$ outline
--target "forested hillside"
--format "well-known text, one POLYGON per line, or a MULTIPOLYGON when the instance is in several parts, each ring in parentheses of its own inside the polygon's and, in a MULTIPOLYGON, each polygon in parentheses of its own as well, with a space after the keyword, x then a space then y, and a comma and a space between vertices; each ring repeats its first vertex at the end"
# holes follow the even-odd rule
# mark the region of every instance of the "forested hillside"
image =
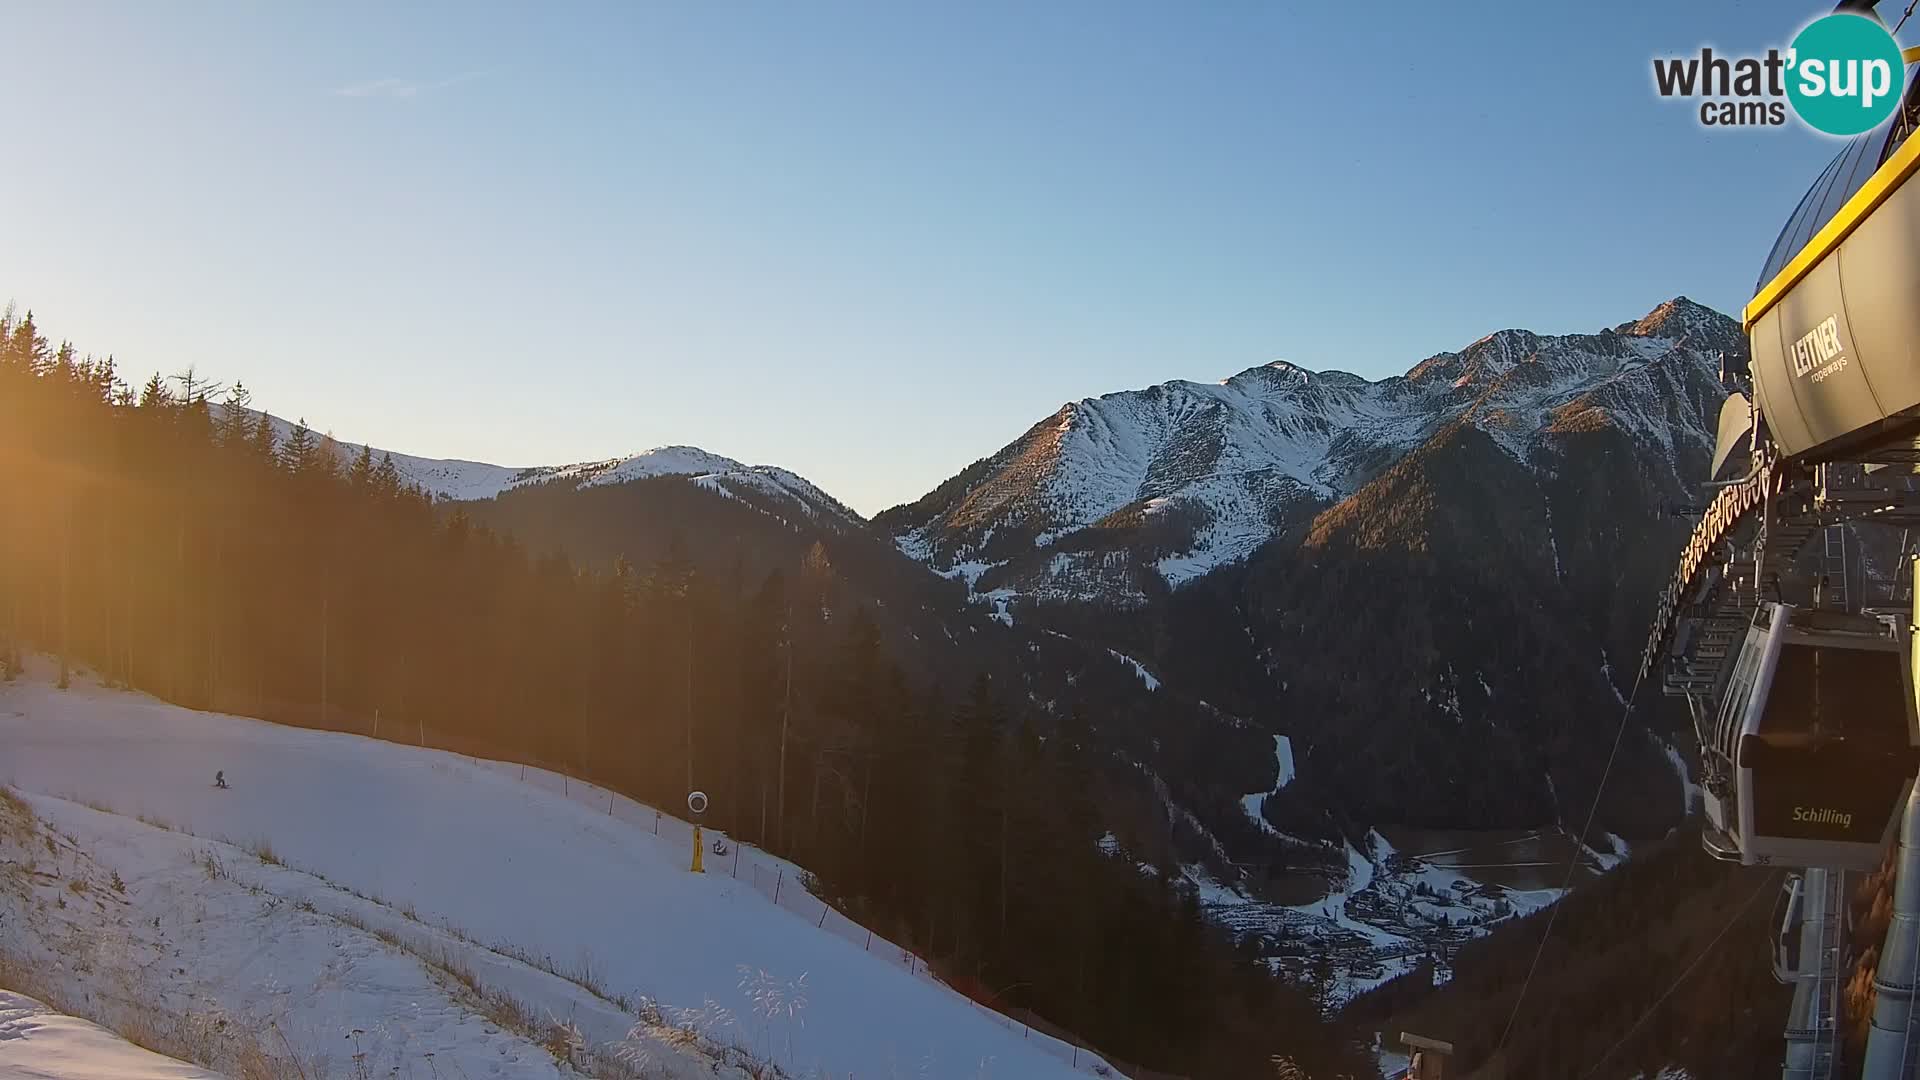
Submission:
POLYGON ((0 320, 0 646, 11 673, 25 650, 42 650, 178 704, 402 738, 429 732, 469 740, 476 753, 550 763, 661 805, 679 805, 690 785, 711 793, 718 825, 812 868, 822 893, 931 958, 956 983, 1000 1004, 1028 1006, 1123 1058, 1199 1076, 1247 1076, 1284 1052, 1322 1076, 1356 1068, 1343 1038, 1204 921, 1192 889, 1100 853, 1097 809, 1103 768, 1082 718, 1070 709, 1051 719, 981 676, 951 700, 895 662, 869 614, 824 559, 778 551, 731 574, 698 573, 683 549, 591 570, 433 502, 368 451, 343 466, 328 438, 300 427, 283 440, 248 405, 244 389, 210 386, 191 373, 128 387, 114 363, 49 343, 32 319, 0 320))
POLYGON ((1766 869, 1733 867, 1712 860, 1699 850, 1697 830, 1688 829, 1640 851, 1625 866, 1562 902, 1544 951, 1540 947, 1549 912, 1511 923, 1464 947, 1455 962, 1456 978, 1441 990, 1429 990, 1416 979, 1388 985, 1351 1007, 1354 1021, 1435 1034, 1456 1043, 1460 1075, 1476 1080, 1509 1080, 1653 1077, 1672 1065, 1713 1080, 1756 1080, 1779 1076, 1784 1023, 1791 992, 1774 981, 1769 967, 1770 923, 1783 875, 1766 869))

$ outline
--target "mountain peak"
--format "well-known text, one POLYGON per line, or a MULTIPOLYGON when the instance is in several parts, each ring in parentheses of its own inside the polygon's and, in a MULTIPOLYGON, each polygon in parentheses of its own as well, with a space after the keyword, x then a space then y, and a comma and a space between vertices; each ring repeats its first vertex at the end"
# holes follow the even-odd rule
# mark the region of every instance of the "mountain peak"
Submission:
POLYGON ((1369 383, 1364 377, 1336 369, 1315 370, 1283 359, 1276 360, 1247 369, 1220 381, 1222 386, 1237 386, 1249 383, 1273 387, 1282 386, 1306 386, 1311 384, 1349 386, 1369 383))
POLYGON ((969 584, 1056 598, 1097 595, 1123 604, 1245 558, 1305 515, 1341 500, 1453 424, 1469 423, 1524 468, 1552 457, 1574 425, 1615 424, 1672 462, 1712 448, 1706 416, 1718 407, 1717 363, 1742 349, 1740 330, 1732 320, 1681 296, 1608 334, 1550 335, 1509 328, 1418 363, 1406 376, 1372 381, 1336 369, 1316 372, 1284 359, 1248 368, 1214 386, 1180 381, 1073 402, 920 501, 881 516, 903 550, 950 576, 965 573, 969 584))
MULTIPOLYGON (((851 524, 863 520, 858 514, 803 477, 787 469, 769 465, 751 465, 692 445, 675 444, 608 459, 551 466, 513 467, 456 459, 432 459, 369 447, 376 458, 391 456, 404 484, 416 486, 435 498, 453 501, 488 500, 520 487, 554 481, 594 487, 658 477, 679 476, 720 497, 733 497, 742 489, 796 504, 811 517, 839 518, 851 524)), ((361 450, 362 444, 338 441, 334 448, 344 469, 361 450)), ((266 413, 277 442, 284 443, 295 425, 266 413)))
POLYGON ((1739 335, 1739 325, 1732 318, 1681 295, 1660 303, 1639 320, 1621 324, 1614 329, 1616 333, 1632 336, 1679 339, 1695 335, 1715 339, 1739 335))
POLYGON ((1245 369, 1221 381, 1220 385, 1229 386, 1251 381, 1264 385, 1305 384, 1315 378, 1316 372, 1302 366, 1283 359, 1277 359, 1270 362, 1245 369))

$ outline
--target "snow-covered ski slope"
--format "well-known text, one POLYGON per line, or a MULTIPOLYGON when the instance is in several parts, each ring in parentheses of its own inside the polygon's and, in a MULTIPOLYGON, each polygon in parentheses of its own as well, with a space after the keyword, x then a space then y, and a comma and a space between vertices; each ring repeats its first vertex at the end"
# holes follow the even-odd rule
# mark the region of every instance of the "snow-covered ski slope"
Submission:
POLYGON ((204 1070, 135 1046, 113 1033, 87 1021, 56 1012, 36 1000, 0 989, 0 1080, 215 1080, 217 1076, 204 1070))
MULTIPOLYGON (((84 828, 82 802, 110 810, 134 836, 151 833, 154 845, 226 840, 242 849, 270 848, 281 866, 249 866, 255 877, 300 873, 332 893, 346 891, 417 918, 417 929, 443 927, 565 971, 586 971, 613 996, 658 1002, 663 1013, 723 1044, 747 1046, 796 1075, 1046 1078, 1093 1074, 1105 1064, 973 1005, 883 942, 870 946, 796 911, 793 894, 823 910, 786 877, 780 904, 709 852, 707 875, 689 874, 687 833, 671 817, 656 837, 653 811, 547 774, 426 749, 181 709, 142 695, 79 685, 63 693, 39 678, 0 687, 0 777, 70 828, 84 828), (769 1019, 760 1001, 769 986, 785 989, 786 1015, 769 1019), (224 770, 230 789, 212 787, 214 770, 224 770), (165 831, 138 824, 140 815, 171 827, 165 831)), ((775 867, 778 861, 748 849, 749 862, 775 867)), ((259 930, 241 923, 231 933, 245 937, 259 930)))

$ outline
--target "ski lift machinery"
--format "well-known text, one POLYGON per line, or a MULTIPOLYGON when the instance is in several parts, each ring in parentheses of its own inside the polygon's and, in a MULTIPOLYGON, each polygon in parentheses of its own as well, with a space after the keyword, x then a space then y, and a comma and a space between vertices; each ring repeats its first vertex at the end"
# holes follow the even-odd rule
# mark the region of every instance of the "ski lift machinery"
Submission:
MULTIPOLYGON (((1920 1038, 1910 1038, 1920 977, 1920 798, 1912 793, 1920 759, 1920 715, 1916 715, 1913 641, 1920 588, 1875 609, 1858 553, 1879 526, 1920 528, 1920 183, 1911 182, 1920 169, 1918 49, 1909 49, 1906 98, 1887 124, 1847 142, 1787 218, 1743 315, 1749 362, 1722 363, 1730 394, 1722 408, 1707 504, 1659 601, 1638 674, 1686 702, 1699 739, 1705 850, 1726 861, 1801 871, 1784 887, 1772 968, 1795 987, 1783 1076, 1812 1078, 1838 1075, 1840 988, 1845 981, 1847 872, 1879 868, 1896 829, 1900 837, 1894 909, 1876 978, 1876 1006, 1860 1074, 1868 1080, 1916 1076, 1920 1038)), ((1872 16, 1871 5, 1848 3, 1841 8, 1872 16)))

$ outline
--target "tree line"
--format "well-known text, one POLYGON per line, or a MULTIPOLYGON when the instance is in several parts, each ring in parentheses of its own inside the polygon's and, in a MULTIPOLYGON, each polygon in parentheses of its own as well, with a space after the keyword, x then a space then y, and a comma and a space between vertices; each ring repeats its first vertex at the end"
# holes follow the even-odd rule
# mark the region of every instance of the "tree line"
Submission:
POLYGON ((692 786, 710 793, 713 824, 810 868, 823 897, 929 959, 948 981, 995 1005, 1026 1007, 1126 1060, 1196 1075, 1249 1076, 1282 1051, 1322 1076, 1354 1067, 1350 1040, 1203 917, 1196 892, 1173 868, 1143 868, 1101 852, 1099 798, 1107 765, 1081 712, 1045 715, 983 675, 950 686, 907 676, 823 546, 760 575, 702 564, 696 535, 642 565, 578 563, 561 551, 537 551, 409 483, 390 457, 254 412, 244 386, 210 383, 192 370, 129 386, 115 361, 50 343, 33 318, 0 315, 0 589, 0 654, 12 676, 29 648, 58 655, 64 683, 73 664, 180 705, 401 738, 432 731, 486 756, 546 763, 660 806, 679 807, 692 786))

